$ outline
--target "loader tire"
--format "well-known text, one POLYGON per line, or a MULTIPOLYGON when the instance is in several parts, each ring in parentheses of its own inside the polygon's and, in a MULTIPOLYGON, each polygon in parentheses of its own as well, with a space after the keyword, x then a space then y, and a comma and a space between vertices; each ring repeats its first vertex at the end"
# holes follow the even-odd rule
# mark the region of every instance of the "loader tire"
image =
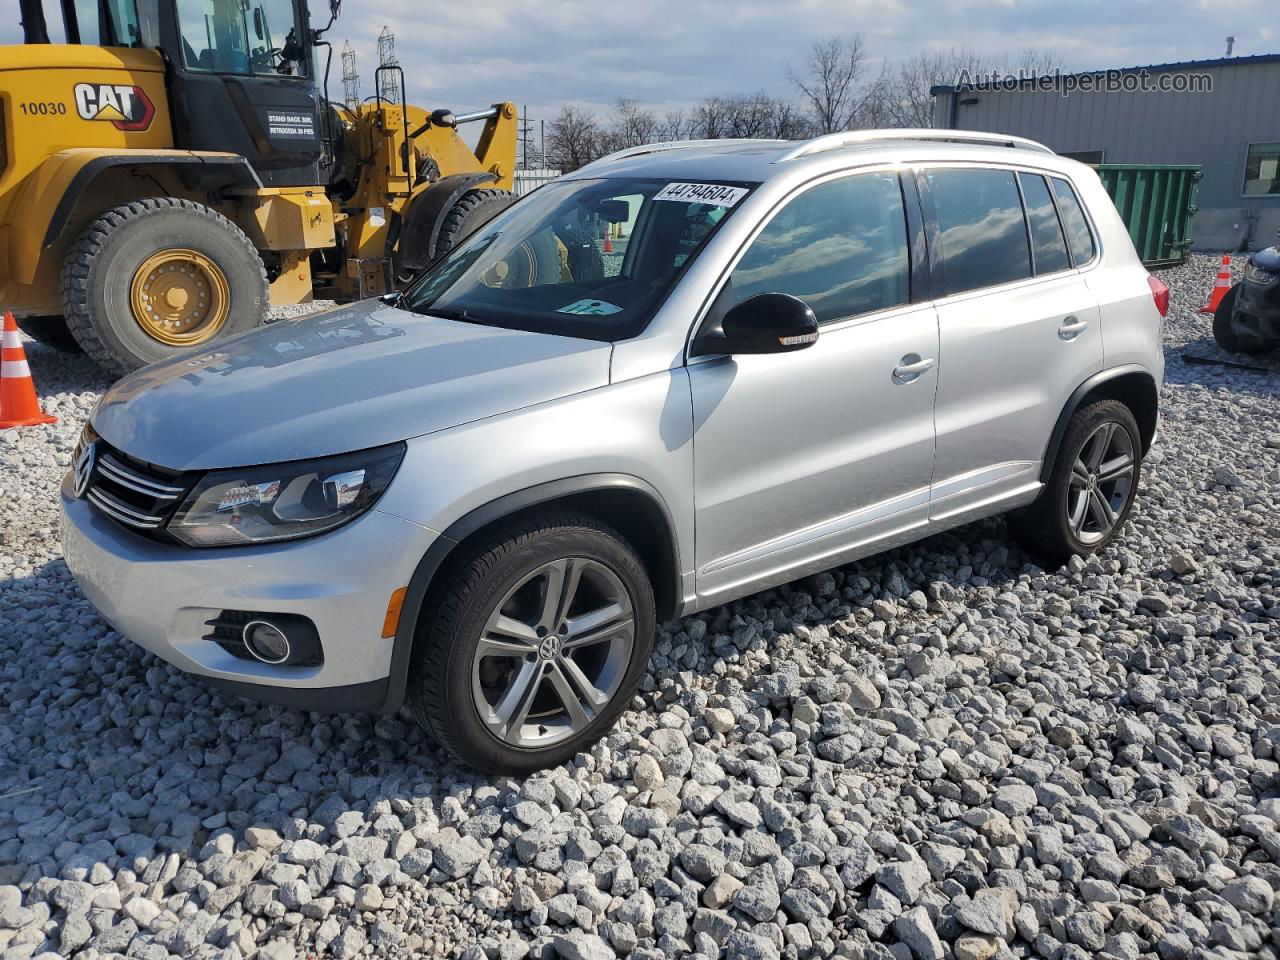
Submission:
POLYGON ((79 353, 83 352, 79 344, 71 334, 63 317, 55 316, 17 318, 16 324, 22 332, 37 342, 65 353, 79 353))
POLYGON ((509 191, 494 188, 468 190, 449 210, 443 219, 433 255, 437 258, 448 252, 516 200, 515 195, 509 191))
POLYGON ((260 256, 250 240, 236 225, 209 207, 183 199, 164 197, 136 200, 107 211, 90 224, 68 252, 61 274, 61 293, 68 330, 87 354, 108 373, 122 375, 219 338, 252 329, 264 321, 269 301, 266 274, 260 256))

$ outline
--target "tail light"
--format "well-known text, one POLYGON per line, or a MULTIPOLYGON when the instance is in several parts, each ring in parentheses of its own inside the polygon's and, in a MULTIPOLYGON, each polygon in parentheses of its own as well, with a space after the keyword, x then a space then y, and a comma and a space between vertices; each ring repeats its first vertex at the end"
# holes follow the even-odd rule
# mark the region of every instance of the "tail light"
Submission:
POLYGON ((1170 301, 1170 291, 1167 285, 1154 276, 1149 274, 1147 280, 1156 307, 1161 317, 1166 317, 1169 309, 1170 301))

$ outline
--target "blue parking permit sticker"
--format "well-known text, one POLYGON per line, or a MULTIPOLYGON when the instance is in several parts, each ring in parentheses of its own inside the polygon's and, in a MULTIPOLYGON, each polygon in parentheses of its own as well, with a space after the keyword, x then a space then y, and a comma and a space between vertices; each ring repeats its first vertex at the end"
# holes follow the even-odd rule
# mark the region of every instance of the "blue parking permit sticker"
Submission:
POLYGON ((587 299, 582 299, 556 310, 560 313, 585 316, 600 316, 614 314, 621 311, 622 307, 601 300, 587 299))
POLYGON ((654 196, 653 200, 676 201, 706 204, 725 207, 732 207, 748 192, 747 188, 722 185, 684 182, 674 182, 666 185, 654 196))

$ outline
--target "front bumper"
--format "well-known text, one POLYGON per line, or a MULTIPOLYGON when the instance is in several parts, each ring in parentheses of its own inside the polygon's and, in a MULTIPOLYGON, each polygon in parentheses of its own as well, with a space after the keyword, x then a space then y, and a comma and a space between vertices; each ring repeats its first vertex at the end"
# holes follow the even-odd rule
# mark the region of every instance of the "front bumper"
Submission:
POLYGON ((197 675, 236 695, 325 712, 380 710, 386 708, 395 639, 380 636, 391 592, 408 584, 421 558, 438 535, 431 530, 374 509, 336 531, 303 540, 252 547, 197 549, 151 541, 127 530, 72 495, 68 479, 61 492, 61 530, 65 561, 87 597, 111 625, 132 641, 185 672, 197 675), (277 666, 236 657, 208 638, 207 622, 223 610, 247 610, 305 615, 315 624, 323 650, 324 662, 317 666, 277 666))

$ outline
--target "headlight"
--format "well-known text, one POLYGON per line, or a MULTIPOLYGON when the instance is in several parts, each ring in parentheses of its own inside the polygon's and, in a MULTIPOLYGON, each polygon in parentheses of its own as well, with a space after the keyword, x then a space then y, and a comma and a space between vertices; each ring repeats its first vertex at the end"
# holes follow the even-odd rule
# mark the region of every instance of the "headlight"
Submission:
POLYGON ((1253 264, 1249 264, 1244 275, 1248 281, 1260 285, 1268 285, 1276 281, 1278 274, 1261 268, 1253 264))
POLYGON ((390 483, 405 453, 404 442, 360 452, 311 460, 211 472, 200 480, 166 529, 176 538, 195 547, 226 546, 294 539, 332 530, 369 510, 390 483))

